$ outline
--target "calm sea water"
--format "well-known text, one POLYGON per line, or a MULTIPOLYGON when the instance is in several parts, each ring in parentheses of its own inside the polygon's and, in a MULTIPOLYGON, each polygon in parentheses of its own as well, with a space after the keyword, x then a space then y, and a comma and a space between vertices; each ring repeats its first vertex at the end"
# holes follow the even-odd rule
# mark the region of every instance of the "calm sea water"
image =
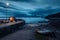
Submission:
POLYGON ((44 18, 39 18, 41 17, 37 18, 36 17, 34 18, 21 18, 19 19, 23 19, 27 22, 25 23, 36 23, 45 21, 49 21, 48 20, 44 18))

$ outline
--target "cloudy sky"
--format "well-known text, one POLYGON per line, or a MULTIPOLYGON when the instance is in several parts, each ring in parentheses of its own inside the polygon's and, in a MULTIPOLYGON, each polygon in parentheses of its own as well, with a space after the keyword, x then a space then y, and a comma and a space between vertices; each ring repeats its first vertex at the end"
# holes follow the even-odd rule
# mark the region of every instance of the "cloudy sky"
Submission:
POLYGON ((9 16, 22 17, 38 17, 36 16, 44 17, 51 14, 58 12, 60 12, 60 0, 0 0, 0 17, 6 17, 6 14, 9 18, 9 16), (10 3, 9 4, 7 7, 6 3, 10 3))

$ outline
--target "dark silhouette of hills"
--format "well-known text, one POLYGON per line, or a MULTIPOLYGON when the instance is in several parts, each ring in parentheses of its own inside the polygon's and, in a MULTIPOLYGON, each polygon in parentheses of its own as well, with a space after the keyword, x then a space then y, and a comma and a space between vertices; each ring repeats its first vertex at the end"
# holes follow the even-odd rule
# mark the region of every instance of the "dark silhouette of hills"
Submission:
POLYGON ((47 19, 54 18, 60 18, 60 12, 50 15, 46 16, 47 19))

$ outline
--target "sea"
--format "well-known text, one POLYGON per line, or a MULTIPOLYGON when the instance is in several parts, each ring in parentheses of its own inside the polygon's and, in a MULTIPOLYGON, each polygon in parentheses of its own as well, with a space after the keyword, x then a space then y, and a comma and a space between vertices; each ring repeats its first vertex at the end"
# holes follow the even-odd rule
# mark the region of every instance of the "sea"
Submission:
POLYGON ((21 19, 25 20, 26 23, 36 23, 48 21, 48 19, 37 17, 28 17, 24 18, 18 18, 16 19, 21 19))

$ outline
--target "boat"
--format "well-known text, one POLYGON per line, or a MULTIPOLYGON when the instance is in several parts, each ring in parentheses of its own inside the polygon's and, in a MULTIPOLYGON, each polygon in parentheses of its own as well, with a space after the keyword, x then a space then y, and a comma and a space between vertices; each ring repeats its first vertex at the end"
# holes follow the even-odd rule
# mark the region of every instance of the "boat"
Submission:
POLYGON ((12 17, 10 17, 7 22, 7 20, 0 20, 0 38, 1 36, 1 35, 12 32, 21 28, 23 28, 21 27, 25 25, 25 21, 22 19, 21 18, 18 22, 16 18, 12 17))

